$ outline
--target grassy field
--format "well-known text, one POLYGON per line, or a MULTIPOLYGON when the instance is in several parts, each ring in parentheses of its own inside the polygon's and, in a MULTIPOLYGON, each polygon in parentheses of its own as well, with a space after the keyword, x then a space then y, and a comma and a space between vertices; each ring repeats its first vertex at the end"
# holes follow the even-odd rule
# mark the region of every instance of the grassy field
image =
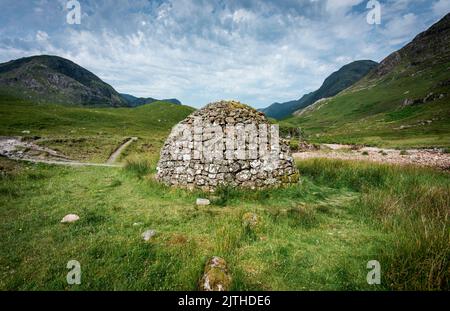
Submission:
POLYGON ((222 256, 229 263, 233 290, 436 290, 449 289, 449 238, 450 174, 427 169, 320 160, 298 162, 302 178, 298 185, 276 190, 250 191, 222 188, 215 195, 167 188, 153 180, 160 147, 172 126, 191 112, 192 108, 160 103, 133 109, 83 108, 48 105, 36 105, 3 97, 0 101, 0 136, 39 136, 38 143, 59 150, 75 159, 103 162, 125 137, 138 136, 140 140, 127 148, 121 159, 127 165, 123 168, 95 167, 64 167, 18 162, 0 158, 0 290, 196 290, 206 262, 211 256, 222 256), (66 284, 67 261, 77 259, 82 267, 82 285, 70 286, 66 284), (371 286, 366 283, 367 261, 377 259, 382 266, 382 285, 371 286), (262 223, 256 231, 249 230, 242 225, 242 217, 247 212, 254 212, 261 217, 262 223), (69 225, 60 224, 62 217, 70 213, 80 214, 80 221, 69 225), (140 236, 147 228, 158 231, 152 242, 144 242, 140 236), (212 206, 198 208, 194 202, 199 196, 212 199, 212 206))
POLYGON ((282 189, 251 192, 222 188, 215 196, 211 207, 195 207, 195 198, 209 196, 208 194, 166 188, 153 180, 154 164, 151 160, 130 160, 126 168, 71 168, 18 163, 3 159, 1 163, 3 173, 0 182, 0 290, 196 290, 207 258, 215 255, 224 257, 229 264, 235 290, 428 290, 449 289, 450 248, 448 210, 450 205, 449 174, 417 168, 399 168, 372 164, 317 160, 298 163, 303 177, 298 185, 282 189), (82 284, 77 286, 66 285, 66 263, 72 259, 79 260, 82 268, 82 284), (368 286, 366 263, 373 259, 379 260, 382 268, 382 285, 368 286), (246 230, 242 224, 242 215, 250 210, 262 217, 262 224, 257 231, 246 230), (61 218, 68 213, 77 213, 82 220, 66 226, 60 223, 61 218), (157 236, 150 242, 144 242, 140 235, 147 229, 157 230, 157 236))
POLYGON ((92 108, 56 105, 42 104, 38 105, 3 95, 0 95, 0 136, 24 136, 33 139, 39 138, 36 142, 42 146, 46 146, 61 152, 75 160, 90 162, 105 162, 113 151, 128 137, 136 136, 140 139, 131 146, 131 150, 147 154, 157 155, 172 126, 183 119, 194 110, 193 108, 161 102, 154 103, 136 108, 92 108))
POLYGON ((319 143, 328 142, 372 145, 376 146, 404 148, 413 147, 450 147, 450 89, 448 85, 450 62, 430 67, 398 70, 376 81, 365 78, 351 88, 328 100, 303 115, 291 117, 281 122, 283 127, 301 127, 308 140, 319 143), (430 93, 447 95, 445 97, 423 104, 403 107, 402 104, 406 98, 415 99, 426 97, 430 93))

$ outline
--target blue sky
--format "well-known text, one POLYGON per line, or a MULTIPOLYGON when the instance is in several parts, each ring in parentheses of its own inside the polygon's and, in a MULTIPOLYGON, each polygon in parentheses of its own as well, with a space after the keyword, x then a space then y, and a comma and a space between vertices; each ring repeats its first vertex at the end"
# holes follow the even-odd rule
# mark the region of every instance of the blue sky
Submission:
POLYGON ((295 99, 318 88, 327 76, 349 62, 360 59, 370 59, 379 61, 411 40, 420 32, 426 29, 450 11, 450 0, 390 0, 380 1, 382 8, 381 25, 370 25, 366 22, 367 0, 141 0, 80 0, 82 17, 80 26, 66 23, 66 0, 0 0, 0 62, 38 54, 50 54, 65 57, 92 71, 119 91, 139 96, 161 98, 176 97, 186 104, 198 107, 219 99, 236 99, 258 108, 265 107, 272 103, 295 99))

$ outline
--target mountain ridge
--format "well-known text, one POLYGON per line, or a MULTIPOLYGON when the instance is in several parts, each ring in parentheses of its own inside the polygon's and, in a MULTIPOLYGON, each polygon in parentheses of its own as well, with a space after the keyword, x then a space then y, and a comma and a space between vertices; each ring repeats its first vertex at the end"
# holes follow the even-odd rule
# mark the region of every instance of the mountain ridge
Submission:
POLYGON ((120 96, 127 102, 130 107, 137 107, 142 105, 149 104, 156 102, 166 102, 178 105, 182 105, 181 101, 175 98, 163 99, 157 99, 150 97, 147 98, 143 97, 138 97, 128 94, 123 93, 119 93, 120 96))
POLYGON ((309 140, 317 142, 352 143, 360 144, 411 147, 450 147, 450 44, 450 13, 449 13, 400 49, 387 56, 380 65, 359 81, 339 94, 310 107, 305 111, 282 121, 283 127, 294 128, 300 127, 309 140))
POLYGON ((417 65, 428 60, 433 63, 440 60, 429 58, 435 54, 444 52, 449 53, 450 49, 450 45, 441 34, 450 30, 450 13, 448 13, 439 21, 424 31, 415 36, 414 39, 399 50, 392 53, 382 60, 379 65, 369 76, 369 78, 381 77, 387 74, 396 66, 408 57, 414 57, 415 59, 411 65, 417 65))
POLYGON ((263 112, 269 117, 277 119, 283 119, 293 114, 299 110, 305 108, 321 99, 334 96, 343 90, 349 87, 358 81, 379 64, 370 60, 358 60, 345 65, 338 70, 334 72, 326 78, 320 88, 314 91, 304 95, 299 99, 282 103, 275 103, 268 107, 261 110, 263 112))
POLYGON ((126 107, 127 104, 114 89, 113 87, 103 81, 93 73, 88 70, 69 60, 58 56, 48 55, 38 55, 36 56, 26 57, 0 64, 0 88, 6 92, 11 93, 20 98, 29 99, 31 98, 37 102, 45 102, 61 104, 89 105, 96 106, 126 107))
POLYGON ((18 98, 30 100, 39 103, 50 103, 72 105, 107 107, 137 107, 145 104, 157 102, 166 102, 178 105, 182 105, 178 99, 173 98, 160 100, 153 98, 140 98, 127 94, 120 94, 113 87, 102 80, 92 72, 86 69, 72 61, 59 56, 51 55, 36 55, 29 57, 25 57, 3 63, 0 63, 0 91, 18 98))

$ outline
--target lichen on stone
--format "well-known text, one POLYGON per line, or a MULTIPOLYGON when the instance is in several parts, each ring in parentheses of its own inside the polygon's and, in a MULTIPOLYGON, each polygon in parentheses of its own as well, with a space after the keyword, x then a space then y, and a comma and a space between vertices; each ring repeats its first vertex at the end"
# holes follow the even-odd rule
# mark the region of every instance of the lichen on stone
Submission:
POLYGON ((205 291, 228 291, 230 288, 232 279, 228 271, 227 263, 224 259, 220 257, 214 256, 208 262, 205 267, 204 274, 199 284, 200 290, 205 291))

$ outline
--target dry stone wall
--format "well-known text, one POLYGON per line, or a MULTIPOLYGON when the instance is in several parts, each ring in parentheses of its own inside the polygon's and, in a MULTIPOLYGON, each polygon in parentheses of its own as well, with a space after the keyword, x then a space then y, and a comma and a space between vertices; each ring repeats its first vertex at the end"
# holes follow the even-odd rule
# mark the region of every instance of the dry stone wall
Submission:
POLYGON ((221 185, 227 185, 235 187, 256 188, 276 187, 285 184, 298 182, 299 176, 287 142, 279 138, 278 127, 270 124, 263 114, 248 106, 235 101, 220 101, 209 105, 193 113, 173 128, 162 149, 157 169, 157 179, 169 185, 212 191, 221 185))

